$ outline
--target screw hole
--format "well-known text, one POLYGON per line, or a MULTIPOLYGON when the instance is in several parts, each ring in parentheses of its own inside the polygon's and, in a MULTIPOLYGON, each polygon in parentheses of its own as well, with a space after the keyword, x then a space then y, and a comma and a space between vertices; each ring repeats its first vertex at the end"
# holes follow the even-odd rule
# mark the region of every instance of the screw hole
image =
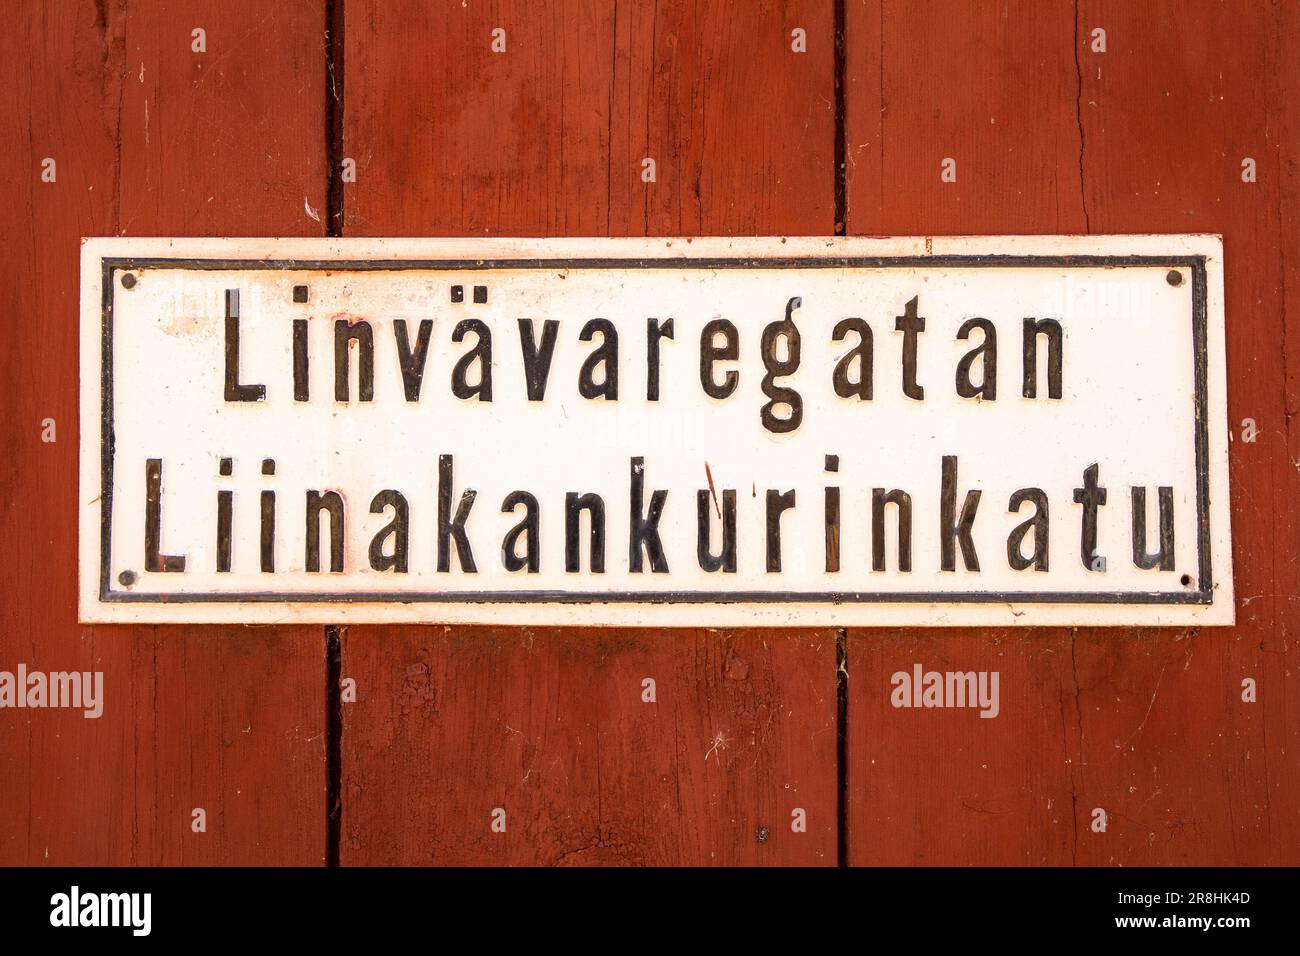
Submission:
POLYGON ((1182 585, 1186 587, 1192 585, 1192 578, 1187 574, 1183 574, 1180 579, 1182 585))

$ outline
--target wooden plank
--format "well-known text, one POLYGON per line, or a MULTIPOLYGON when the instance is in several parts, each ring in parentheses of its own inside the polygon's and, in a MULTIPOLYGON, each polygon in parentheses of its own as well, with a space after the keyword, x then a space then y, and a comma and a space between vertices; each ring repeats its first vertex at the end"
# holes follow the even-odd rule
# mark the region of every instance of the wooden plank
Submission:
POLYGON ((834 862, 834 739, 833 638, 823 634, 762 636, 724 632, 440 627, 353 627, 345 632, 344 674, 358 680, 360 700, 345 707, 342 861, 346 864, 646 865, 834 862), (791 833, 791 813, 804 807, 810 820, 807 834, 791 833), (497 807, 505 811, 505 833, 490 829, 497 807), (643 702, 644 679, 655 680, 655 703, 643 702))
POLYGON ((847 852, 849 865, 1058 865, 1071 863, 1075 836, 1071 821, 1075 807, 1068 774, 1074 757, 1077 720, 1069 643, 1054 629, 922 630, 852 630, 848 640, 847 852), (975 710, 895 709, 890 705, 891 676, 898 671, 911 672, 917 662, 927 671, 999 671, 1000 709, 998 716, 984 720, 975 710))
POLYGON ((1044 2, 901 4, 877 0, 846 0, 846 154, 849 233, 862 235, 1085 233, 1078 174, 1079 138, 1075 113, 1076 74, 1072 52, 1073 4, 1059 0, 1044 2), (941 182, 942 163, 955 159, 956 181, 941 182))
MULTIPOLYGON (((852 630, 848 642, 847 850, 850 865, 998 865, 1070 863, 1073 849, 1071 770, 1077 736, 1069 639, 1063 629, 852 630), (998 670, 1002 697, 1000 716, 982 720, 975 711, 895 710, 889 705, 890 675, 919 663, 928 671, 998 670)), ((1073 4, 903 5, 850 0, 846 12, 846 139, 849 234, 1085 233, 1077 174, 1079 145, 1075 108, 1076 79, 1072 49, 1073 4), (956 182, 941 180, 944 159, 956 160, 956 182)))
POLYGON ((508 3, 443 6, 407 0, 395 3, 346 5, 344 155, 357 163, 357 182, 344 187, 346 235, 595 235, 604 232, 611 200, 608 175, 612 10, 605 4, 540 5, 526 11, 508 3), (505 52, 492 53, 495 29, 504 29, 505 52))
POLYGON ((726 3, 618 4, 610 124, 610 235, 828 235, 834 233, 834 5, 822 0, 787 0, 741 11, 726 3), (655 159, 657 180, 648 188, 639 178, 645 158, 655 159), (804 30, 806 53, 792 52, 794 30, 804 30))
MULTIPOLYGON (((359 701, 344 705, 342 863, 644 863, 648 864, 835 863, 835 645, 833 632, 591 631, 564 629, 350 627, 343 636, 343 675, 357 680, 359 701), (807 813, 807 833, 791 832, 791 812, 799 807, 807 813), (642 680, 656 680, 656 703, 642 703, 642 680), (489 828, 496 807, 506 810, 506 833, 489 828)), ((347 234, 830 233, 833 229, 832 9, 829 3, 789 3, 748 7, 719 4, 575 4, 549 9, 504 4, 433 10, 419 3, 346 8, 345 154, 358 157, 358 182, 345 188, 347 234), (808 54, 790 52, 790 32, 807 29, 808 54), (491 53, 491 33, 505 28, 507 53, 491 53), (656 181, 641 182, 641 160, 656 159, 656 181)))
POLYGON ((1259 864, 1296 861, 1295 814, 1294 668, 1287 669, 1287 639, 1296 619, 1294 470, 1286 454, 1285 368, 1276 330, 1282 327, 1282 269, 1275 251, 1284 203, 1279 200, 1277 116, 1294 109, 1296 92, 1282 53, 1294 31, 1295 9, 1225 8, 1209 4, 1081 4, 1031 5, 923 10, 871 3, 849 5, 850 232, 1222 232, 1225 238, 1230 413, 1234 424, 1251 415, 1273 434, 1231 449, 1238 627, 1202 630, 854 633, 849 642, 849 859, 855 863, 1259 864), (1003 699, 1000 717, 982 721, 967 711, 895 711, 888 705, 889 675, 919 661, 938 670, 1000 670, 1003 699), (1255 154, 1272 178, 1241 184, 1241 157, 1255 154), (1270 693, 1257 704, 1242 703, 1240 681, 1255 674, 1270 693), (940 183, 937 162, 946 155, 958 159, 957 183, 940 183), (1106 29, 1107 52, 1091 52, 1091 30, 1106 29), (1109 817, 1104 834, 1090 828, 1096 807, 1109 817))
POLYGON ((5 711, 0 723, 0 816, 27 824, 0 829, 0 864, 314 864, 324 855, 324 649, 320 628, 80 627, 76 620, 78 239, 95 234, 321 234, 322 227, 304 213, 304 197, 319 209, 325 203, 323 9, 298 4, 275 12, 251 3, 114 6, 59 3, 14 12, 7 33, 22 39, 22 54, 5 56, 0 68, 8 94, 0 118, 16 160, 3 173, 17 228, 3 230, 4 309, 36 333, 3 350, 3 375, 17 404, 4 423, 5 466, 0 475, 0 549, 12 556, 0 609, 0 668, 104 671, 104 713, 94 720, 66 710, 5 711), (58 182, 40 182, 40 160, 56 159, 58 182), (56 419, 58 442, 41 443, 41 420, 56 419), (191 52, 193 28, 206 29, 206 53, 191 52), (207 832, 193 833, 191 810, 206 810, 207 832))
MULTIPOLYGON (((1274 760, 1268 777, 1269 835, 1279 848, 1300 847, 1300 813, 1287 811, 1299 789, 1295 776, 1300 770, 1300 694, 1294 692, 1295 651, 1291 640, 1298 631, 1296 614, 1300 614, 1300 479, 1300 349, 1294 344, 1300 341, 1300 232, 1300 120, 1294 105, 1300 101, 1300 71, 1281 68, 1272 73, 1266 99, 1268 140, 1280 186, 1276 209, 1276 245, 1282 266, 1280 301, 1283 323, 1284 392, 1281 412, 1287 427, 1287 444, 1282 454, 1273 456, 1281 483, 1277 516, 1280 551, 1275 564, 1274 586, 1282 613, 1263 654, 1264 724, 1270 742, 1291 759, 1274 760)), ((1268 53, 1270 62, 1281 63, 1300 41, 1300 4, 1279 4, 1268 53)), ((1276 859, 1293 863, 1296 857, 1283 849, 1276 859)))
POLYGON ((1297 723, 1286 721, 1286 698, 1296 694, 1296 672, 1287 666, 1287 635, 1300 620, 1300 608, 1277 569, 1296 556, 1297 488, 1285 444, 1285 361, 1277 330, 1283 326, 1281 260, 1278 254, 1281 155, 1270 118, 1300 106, 1293 80, 1287 89, 1273 77, 1293 73, 1290 51, 1296 39, 1294 4, 1236 8, 1201 2, 1157 5, 1087 4, 1079 16, 1081 38, 1097 25, 1107 30, 1108 51, 1084 62, 1083 84, 1086 197, 1094 231, 1214 231, 1224 235, 1229 414, 1237 439, 1246 416, 1262 424, 1259 441, 1230 445, 1237 627, 1182 635, 1162 633, 1114 647, 1099 638, 1080 643, 1078 658, 1084 720, 1083 778, 1087 806, 1114 807, 1109 833, 1089 839, 1081 863, 1295 864, 1300 858, 1300 841, 1277 838, 1297 831, 1297 723), (1250 676, 1267 690, 1258 704, 1243 703, 1241 681, 1250 676), (1242 182, 1242 158, 1254 157, 1263 173, 1254 184, 1242 182), (1286 98, 1270 101, 1267 90, 1286 98))

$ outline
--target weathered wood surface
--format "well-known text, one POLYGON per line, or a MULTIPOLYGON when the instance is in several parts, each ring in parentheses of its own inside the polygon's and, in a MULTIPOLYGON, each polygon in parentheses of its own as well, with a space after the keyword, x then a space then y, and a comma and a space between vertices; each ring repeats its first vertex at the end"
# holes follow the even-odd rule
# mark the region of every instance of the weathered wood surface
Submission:
POLYGON ((523 4, 333 3, 343 57, 329 85, 326 5, 130 3, 53 3, 16 12, 3 41, 6 226, 0 233, 3 309, 11 347, 1 351, 0 551, 8 556, 0 612, 0 668, 104 670, 108 702, 99 721, 66 711, 3 711, 0 723, 0 863, 320 863, 327 857, 326 755, 332 742, 341 751, 340 863, 850 863, 1251 864, 1300 862, 1300 705, 1293 646, 1300 607, 1300 394, 1297 121, 1298 4, 1035 2, 903 4, 886 0, 523 4), (328 739, 326 639, 321 628, 79 627, 76 622, 77 239, 85 234, 321 235, 332 220, 344 235, 575 235, 832 234, 841 216, 850 234, 1222 232, 1225 246, 1237 626, 1231 629, 860 630, 848 633, 845 763, 837 761, 836 632, 354 627, 342 632, 342 674, 357 681, 358 701, 342 705, 341 741, 328 739), (937 670, 1000 670, 1001 714, 890 708, 889 676, 918 662, 937 670), (843 11, 845 191, 836 203, 836 7, 843 11), (329 190, 331 159, 355 158, 357 182, 329 190), (191 833, 190 810, 208 809, 208 833, 191 833), (807 811, 807 833, 790 832, 792 809, 807 811), (41 442, 42 419, 57 420, 58 442, 41 442), (57 183, 40 180, 44 157, 57 159, 57 183), (943 159, 957 160, 957 182, 940 182, 943 159), (190 30, 206 30, 207 53, 192 52, 190 30), (1258 703, 1241 701, 1244 678, 1258 682, 1258 703), (1257 161, 1257 182, 1241 181, 1243 158, 1257 161), (807 53, 790 50, 794 29, 806 30, 807 53), (1244 418, 1258 424, 1258 441, 1241 442, 1244 418), (506 833, 490 830, 495 808, 506 809, 506 833), (655 159, 656 182, 641 182, 643 159, 655 159), (656 680, 656 702, 641 701, 644 678, 656 680), (1093 29, 1106 30, 1106 52, 1092 51, 1093 29), (505 29, 506 53, 491 51, 495 28, 505 29), (1109 817, 1104 834, 1091 829, 1095 808, 1109 817))
POLYGON ((1294 636, 1300 623, 1300 477, 1297 472, 1296 357, 1287 355, 1286 332, 1295 335, 1296 199, 1297 5, 1036 3, 909 5, 849 2, 847 22, 849 229, 851 233, 1214 232, 1224 235, 1231 447, 1232 512, 1239 625, 1231 629, 1052 629, 943 632, 855 632, 849 641, 849 862, 865 864, 1293 864, 1300 860, 1297 804, 1300 764, 1294 636), (889 677, 917 662, 938 670, 1000 670, 1002 715, 988 721, 969 711, 895 711, 888 703, 889 677), (957 182, 940 182, 942 159, 957 159, 957 182), (1256 443, 1240 442, 1242 419, 1260 424, 1256 443), (1258 182, 1241 181, 1243 157, 1258 161, 1258 182), (1241 700, 1245 677, 1258 683, 1258 703, 1241 700), (1105 29, 1107 52, 1092 52, 1094 28, 1105 29), (1091 829, 1098 807, 1109 817, 1104 834, 1091 829))
MULTIPOLYGON (((453 863, 835 864, 836 858, 835 636, 833 631, 598 631, 577 629, 349 627, 343 637, 343 674, 358 681, 359 702, 344 708, 342 863, 453 863), (806 811, 807 833, 791 832, 793 810, 806 811), (490 831, 494 809, 506 810, 506 833, 490 831), (644 678, 656 680, 656 703, 641 701, 644 678)), ((345 190, 345 235, 582 235, 831 233, 834 225, 832 20, 830 4, 669 4, 476 5, 450 11, 416 3, 347 6, 344 154, 357 158, 358 182, 345 190), (803 24, 812 37, 807 55, 790 52, 789 31, 803 24), (505 29, 506 53, 491 52, 492 30, 505 29), (642 159, 656 160, 656 182, 641 181, 642 159)))
POLYGON ((0 168, 7 203, 0 245, 6 348, 0 351, 5 394, 0 461, 0 551, 7 555, 0 604, 0 669, 103 671, 104 714, 96 720, 68 710, 4 710, 0 723, 0 864, 315 864, 324 860, 325 726, 324 651, 320 628, 78 626, 76 612, 79 239, 91 235, 320 235, 324 227, 304 213, 304 200, 321 209, 325 203, 323 9, 298 3, 273 10, 255 3, 129 5, 23 4, 7 22, 0 73, 6 94, 0 116, 9 158, 0 168), (42 419, 55 418, 57 443, 42 443, 42 419), (191 51, 193 28, 206 29, 207 53, 191 51), (56 160, 56 182, 41 182, 41 162, 56 160), (194 808, 206 810, 206 833, 191 831, 194 808))

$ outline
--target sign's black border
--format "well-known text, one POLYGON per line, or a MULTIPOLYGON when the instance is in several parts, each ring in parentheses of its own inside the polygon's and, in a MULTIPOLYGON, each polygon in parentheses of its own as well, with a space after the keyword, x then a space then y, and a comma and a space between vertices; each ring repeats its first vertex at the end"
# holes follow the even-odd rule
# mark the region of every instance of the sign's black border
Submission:
POLYGON ((1155 604, 1213 604, 1213 586, 1210 549, 1208 447, 1207 288, 1206 256, 1086 255, 907 255, 903 256, 582 258, 342 260, 107 257, 102 258, 101 465, 101 521, 100 600, 106 602, 152 603, 467 603, 541 603, 588 604, 629 603, 695 604, 750 603, 892 603, 962 604, 966 603, 1155 604), (114 438, 113 421, 113 271, 138 269, 363 271, 535 269, 671 269, 675 270, 942 267, 1104 267, 1189 268, 1192 273, 1192 319, 1195 389, 1195 449, 1199 562, 1197 588, 1182 591, 1038 592, 985 591, 949 592, 636 591, 592 592, 535 590, 410 592, 280 592, 158 593, 113 591, 110 574, 114 438))

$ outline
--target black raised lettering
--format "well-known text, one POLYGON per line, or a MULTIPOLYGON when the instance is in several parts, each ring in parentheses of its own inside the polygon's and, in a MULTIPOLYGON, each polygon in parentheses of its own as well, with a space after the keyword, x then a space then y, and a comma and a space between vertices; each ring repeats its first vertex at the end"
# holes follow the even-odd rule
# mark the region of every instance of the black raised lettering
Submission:
POLYGON ((977 317, 967 320, 958 330, 957 339, 966 340, 973 329, 982 330, 983 340, 981 344, 964 355, 957 366, 955 378, 957 395, 964 398, 978 397, 990 401, 996 399, 997 368, 997 339, 995 326, 989 320, 977 317), (981 359, 981 385, 975 386, 971 379, 972 364, 977 358, 981 359))
POLYGON ((370 505, 370 514, 382 514, 388 507, 393 509, 393 519, 375 534, 369 546, 369 560, 371 568, 378 571, 394 570, 399 573, 407 573, 409 553, 409 506, 405 497, 396 490, 386 489, 375 495, 370 505), (390 536, 393 540, 392 555, 385 553, 385 543, 390 536))
POLYGON ((868 324, 860 318, 845 318, 835 325, 832 335, 832 342, 843 341, 850 332, 858 334, 858 343, 838 360, 832 376, 835 393, 842 398, 856 397, 861 400, 871 400, 873 395, 873 334, 868 324), (851 374, 855 361, 858 365, 856 382, 851 374))
POLYGON ((711 541, 711 501, 712 493, 707 488, 697 491, 697 560, 702 569, 708 572, 736 573, 736 492, 732 489, 727 489, 722 492, 721 520, 722 524, 722 547, 718 555, 712 554, 711 541))
POLYGON ((1174 509, 1173 490, 1171 486, 1160 486, 1158 490, 1159 530, 1159 549, 1154 555, 1146 552, 1147 535, 1146 520, 1146 487, 1132 487, 1132 553, 1135 566, 1146 570, 1157 568, 1162 571, 1173 571, 1175 558, 1174 545, 1174 509))
POLYGON ((226 401, 237 402, 253 402, 265 400, 265 386, 260 384, 244 385, 239 383, 240 351, 240 310, 238 289, 227 289, 225 295, 225 358, 224 397, 226 401))
POLYGON ((618 336, 614 326, 609 320, 597 318, 586 323, 579 335, 580 341, 592 341, 596 332, 602 335, 602 344, 588 356, 581 367, 579 377, 579 391, 582 397, 590 399, 601 398, 612 401, 618 399, 618 336), (601 383, 596 383, 594 377, 597 367, 603 368, 601 383))
POLYGON ((669 569, 663 549, 658 527, 668 492, 661 489, 652 492, 648 512, 644 512, 644 457, 630 458, 630 516, 629 539, 629 572, 634 573, 643 573, 643 552, 649 556, 652 573, 667 573, 669 569))
POLYGON ((787 301, 785 319, 766 325, 761 338, 761 354, 766 373, 760 384, 769 401, 761 407, 760 417, 763 427, 775 433, 787 433, 796 430, 801 423, 803 412, 801 395, 792 388, 775 384, 776 377, 792 375, 799 368, 801 347, 800 334, 793 320, 793 311, 801 307, 801 297, 792 297, 787 301), (789 415, 784 418, 777 416, 774 410, 778 404, 789 407, 789 415), (784 343, 786 355, 783 359, 777 357, 778 343, 784 343))
POLYGON ((674 320, 670 318, 661 323, 656 318, 647 318, 647 401, 658 401, 660 396, 660 343, 662 339, 672 340, 674 336, 674 320))
POLYGON ((185 570, 186 558, 182 555, 165 555, 160 553, 161 522, 162 508, 161 500, 162 490, 162 459, 147 459, 145 471, 146 485, 146 511, 144 535, 145 565, 147 572, 181 572, 185 570))
POLYGON ((603 499, 595 493, 581 494, 569 491, 566 495, 565 522, 565 568, 568 573, 580 572, 580 528, 582 511, 588 511, 590 525, 589 564, 591 573, 605 573, 605 511, 603 499))
POLYGON ((730 396, 738 386, 739 372, 733 369, 725 371, 723 381, 720 385, 714 377, 713 366, 717 361, 736 361, 739 357, 739 339, 737 330, 732 322, 722 319, 714 319, 704 325, 700 339, 700 378, 702 387, 706 394, 715 399, 724 399, 730 396), (715 340, 720 334, 724 340, 722 345, 717 345, 715 340))
POLYGON ((411 347, 406 320, 394 319, 394 331, 405 398, 409 402, 415 402, 419 400, 432 333, 433 321, 429 319, 421 320, 415 346, 411 347))
POLYGON ((511 572, 526 569, 528 573, 538 573, 540 567, 539 542, 539 506, 536 497, 529 493, 517 490, 511 493, 504 499, 501 509, 502 513, 513 513, 522 504, 525 509, 525 517, 507 532, 502 542, 502 559, 504 567, 511 572), (522 537, 525 542, 525 553, 521 556, 518 552, 518 543, 522 537))
POLYGON ((980 571, 972 536, 972 528, 982 491, 977 490, 968 491, 963 501, 960 517, 956 518, 956 491, 958 462, 956 456, 942 456, 941 508, 941 570, 953 572, 956 568, 956 546, 959 541, 965 568, 969 571, 980 571))
POLYGON ((874 488, 872 494, 872 570, 876 572, 886 571, 885 546, 885 505, 890 504, 895 506, 897 518, 898 571, 911 572, 911 547, 912 513, 911 498, 906 492, 896 489, 887 491, 882 488, 874 488))
POLYGON ((1104 562, 1100 562, 1096 553, 1097 537, 1098 508, 1106 504, 1107 492, 1105 488, 1098 485, 1099 466, 1094 462, 1084 470, 1084 488, 1076 488, 1073 493, 1074 502, 1083 505, 1081 528, 1080 557, 1084 568, 1095 571, 1104 571, 1104 562))
POLYGON ((364 321, 351 322, 345 319, 335 321, 334 353, 335 375, 335 401, 345 403, 350 401, 350 345, 355 341, 358 345, 359 377, 359 401, 366 402, 374 400, 374 357, 373 334, 370 324, 364 321))
POLYGON ((1012 493, 1007 507, 1010 513, 1018 513, 1026 502, 1032 503, 1036 509, 1030 518, 1016 526, 1008 536, 1007 547, 1007 557, 1010 567, 1016 570, 1024 570, 1032 566, 1035 571, 1049 571, 1049 503, 1046 495, 1040 488, 1024 488, 1012 493), (1023 556, 1023 540, 1032 531, 1033 533, 1034 554, 1027 558, 1023 556))
POLYGON ((766 493, 766 569, 769 573, 782 571, 781 548, 781 517, 784 512, 794 508, 796 503, 796 491, 792 489, 783 493, 770 488, 766 493))
POLYGON ((320 552, 320 512, 325 511, 329 517, 330 533, 330 572, 342 573, 344 569, 344 502, 340 494, 334 491, 321 492, 310 490, 306 492, 305 569, 309 572, 319 572, 321 563, 320 552))
POLYGON ((918 315, 918 296, 913 296, 905 305, 904 315, 895 317, 895 329, 904 333, 902 356, 902 388, 905 396, 917 400, 924 400, 924 388, 918 384, 918 335, 925 330, 926 319, 918 315))
POLYGON ((1048 340, 1048 396, 1052 399, 1062 398, 1063 331, 1061 324, 1053 319, 1038 320, 1027 316, 1023 321, 1023 386, 1022 395, 1027 398, 1037 398, 1037 348, 1039 335, 1046 335, 1048 340))
POLYGON ((519 317, 518 322, 525 375, 527 397, 529 401, 542 401, 545 394, 551 364, 559 330, 559 322, 555 320, 544 320, 542 340, 540 348, 535 340, 533 320, 519 317))
POLYGON ((466 319, 459 322, 453 330, 452 342, 460 343, 468 332, 476 335, 476 345, 459 359, 453 369, 451 383, 453 394, 463 400, 477 397, 479 401, 492 402, 492 376, 491 331, 485 323, 476 319, 466 319), (478 379, 476 384, 470 385, 467 378, 470 366, 478 362, 478 379))

